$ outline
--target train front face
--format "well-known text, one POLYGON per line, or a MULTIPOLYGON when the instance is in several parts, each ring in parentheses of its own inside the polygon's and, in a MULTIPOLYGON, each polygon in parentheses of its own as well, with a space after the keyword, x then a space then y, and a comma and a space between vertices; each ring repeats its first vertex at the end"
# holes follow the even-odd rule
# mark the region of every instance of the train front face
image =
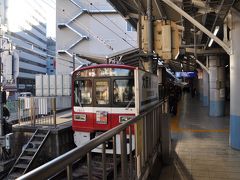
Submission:
POLYGON ((77 146, 81 146, 96 136, 128 120, 132 119, 135 115, 135 103, 134 80, 134 67, 121 65, 96 65, 98 66, 93 66, 82 68, 74 72, 72 78, 72 125, 74 132, 74 141, 77 146))

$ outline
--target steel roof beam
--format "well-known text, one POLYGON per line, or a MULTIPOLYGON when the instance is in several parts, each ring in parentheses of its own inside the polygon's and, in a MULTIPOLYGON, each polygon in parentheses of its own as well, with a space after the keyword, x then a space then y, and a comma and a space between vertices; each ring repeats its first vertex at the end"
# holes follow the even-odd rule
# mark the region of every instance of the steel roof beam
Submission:
POLYGON ((167 16, 165 11, 162 6, 163 6, 161 1, 159 0, 154 0, 155 3, 157 7, 156 7, 161 18, 163 19, 167 19, 167 16))
POLYGON ((175 4, 169 0, 161 0, 164 2, 169 6, 175 10, 176 11, 183 16, 194 25, 197 27, 207 35, 211 38, 218 44, 229 54, 231 54, 230 47, 217 37, 211 32, 201 24, 197 21, 184 11, 175 4))
POLYGON ((209 75, 210 73, 210 72, 208 68, 198 60, 196 58, 196 63, 198 63, 203 70, 205 70, 209 75))
MULTIPOLYGON (((211 29, 211 32, 213 32, 216 25, 219 24, 219 20, 221 22, 223 22, 227 14, 227 13, 229 10, 233 5, 235 0, 222 0, 220 5, 218 7, 216 11, 216 14, 214 22, 211 29), (227 2, 230 4, 226 5, 226 3, 227 2)), ((207 43, 205 45, 205 49, 206 49, 208 44, 210 40, 210 38, 208 38, 207 43)))
POLYGON ((141 0, 133 0, 134 4, 135 2, 136 7, 138 7, 139 8, 141 13, 144 14, 145 14, 145 10, 142 4, 141 0), (137 3, 137 1, 138 1, 138 2, 137 3))
MULTIPOLYGON (((221 54, 226 52, 220 48, 215 48, 213 49, 207 49, 209 50, 203 49, 196 49, 196 53, 200 55, 204 55, 215 54, 221 54)), ((194 48, 186 48, 186 52, 190 53, 194 53, 194 48)))

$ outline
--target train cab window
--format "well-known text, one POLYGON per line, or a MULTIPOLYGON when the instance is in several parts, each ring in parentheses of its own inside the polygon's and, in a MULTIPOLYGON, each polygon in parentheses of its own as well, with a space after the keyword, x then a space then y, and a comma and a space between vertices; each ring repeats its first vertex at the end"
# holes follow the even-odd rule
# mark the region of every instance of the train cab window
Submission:
POLYGON ((123 104, 129 103, 134 104, 134 80, 132 79, 125 79, 123 80, 115 80, 114 83, 113 96, 113 100, 114 104, 120 104, 125 103, 123 104))
POLYGON ((109 104, 109 81, 106 81, 102 80, 100 81, 96 81, 96 103, 99 104, 109 104))
POLYGON ((75 105, 81 106, 83 104, 91 104, 92 102, 92 81, 90 80, 78 80, 80 81, 75 81, 74 88, 74 99, 75 105))

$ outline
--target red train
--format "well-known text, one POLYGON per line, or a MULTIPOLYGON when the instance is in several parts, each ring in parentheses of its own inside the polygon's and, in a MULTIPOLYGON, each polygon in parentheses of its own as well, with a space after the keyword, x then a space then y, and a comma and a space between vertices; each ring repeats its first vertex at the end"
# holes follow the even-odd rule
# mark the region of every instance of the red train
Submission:
MULTIPOLYGON (((132 118, 148 107, 157 103, 158 101, 158 80, 157 76, 139 69, 140 68, 125 65, 107 64, 103 64, 101 65, 89 66, 78 69, 73 72, 72 77, 72 127, 74 131, 74 141, 77 146, 81 146, 91 139, 105 131, 106 131, 132 118)), ((117 145, 117 152, 119 154, 120 150, 117 145)), ((117 144, 119 140, 119 135, 117 138, 117 144)))

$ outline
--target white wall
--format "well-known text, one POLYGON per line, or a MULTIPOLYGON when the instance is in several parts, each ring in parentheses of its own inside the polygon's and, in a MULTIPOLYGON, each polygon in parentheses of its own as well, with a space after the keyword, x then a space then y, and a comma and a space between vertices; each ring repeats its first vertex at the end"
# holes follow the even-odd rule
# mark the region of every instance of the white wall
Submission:
MULTIPOLYGON (((104 0, 95 0, 91 1, 94 6, 92 6, 86 1, 77 1, 81 7, 81 9, 68 0, 57 0, 57 14, 56 18, 58 23, 66 23, 83 9, 87 9, 98 13, 93 13, 92 16, 87 13, 84 13, 81 15, 74 21, 68 24, 70 26, 83 35, 87 36, 89 38, 87 40, 83 40, 71 49, 67 49, 72 43, 77 41, 80 36, 78 35, 67 27, 59 28, 57 26, 56 33, 56 50, 68 50, 69 54, 75 53, 82 54, 105 57, 117 52, 125 50, 130 48, 137 47, 137 35, 136 31, 132 32, 127 32, 127 24, 123 17, 120 15, 104 0), (122 38, 123 38, 129 42, 129 44, 125 42, 122 38), (104 11, 104 14, 99 12, 99 10, 104 11), (106 25, 107 27, 103 26, 106 25)), ((58 74, 69 74, 72 70, 71 66, 72 58, 67 54, 60 53, 57 55, 56 68, 58 74)))

